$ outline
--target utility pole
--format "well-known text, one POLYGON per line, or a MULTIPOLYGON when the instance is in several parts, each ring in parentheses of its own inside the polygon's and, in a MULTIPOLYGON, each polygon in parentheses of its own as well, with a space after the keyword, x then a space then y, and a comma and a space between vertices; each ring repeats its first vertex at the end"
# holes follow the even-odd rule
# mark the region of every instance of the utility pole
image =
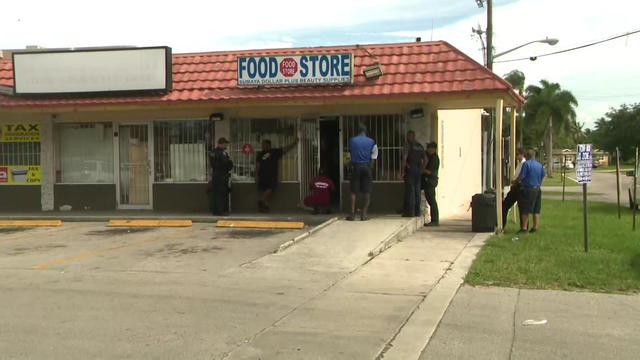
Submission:
POLYGON ((493 70, 493 46, 492 42, 493 34, 493 22, 492 18, 493 8, 493 0, 486 0, 487 4, 487 27, 486 31, 487 53, 487 66, 489 70, 493 70))
MULTIPOLYGON (((493 46, 492 42, 493 34, 493 22, 492 18, 493 12, 493 0, 476 0, 477 6, 483 8, 486 1, 487 15, 487 25, 485 34, 486 36, 486 56, 485 63, 488 69, 493 70, 493 46)), ((481 36, 481 32, 476 32, 477 34, 481 36)))

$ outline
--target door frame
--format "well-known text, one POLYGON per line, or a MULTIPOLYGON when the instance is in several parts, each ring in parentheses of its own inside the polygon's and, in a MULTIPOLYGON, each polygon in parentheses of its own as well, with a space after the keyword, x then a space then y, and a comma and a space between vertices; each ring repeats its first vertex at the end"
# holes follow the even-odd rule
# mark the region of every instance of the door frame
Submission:
POLYGON ((317 138, 318 136, 318 154, 319 164, 321 164, 321 159, 322 155, 321 150, 321 126, 322 122, 335 122, 337 127, 337 131, 336 135, 338 136, 338 145, 339 157, 337 166, 339 167, 338 180, 335 184, 336 190, 338 194, 339 203, 338 204, 340 209, 342 209, 343 202, 342 191, 343 165, 343 150, 342 127, 342 115, 324 114, 318 117, 317 138))
POLYGON ((154 154, 153 121, 148 121, 114 121, 114 126, 113 131, 118 133, 116 137, 114 133, 114 171, 116 187, 116 208, 119 210, 153 210, 153 187, 155 175, 154 154), (120 198, 121 192, 120 185, 121 180, 120 177, 120 126, 128 126, 131 125, 146 125, 148 133, 148 152, 149 176, 148 180, 149 186, 149 205, 136 205, 120 204, 120 198))

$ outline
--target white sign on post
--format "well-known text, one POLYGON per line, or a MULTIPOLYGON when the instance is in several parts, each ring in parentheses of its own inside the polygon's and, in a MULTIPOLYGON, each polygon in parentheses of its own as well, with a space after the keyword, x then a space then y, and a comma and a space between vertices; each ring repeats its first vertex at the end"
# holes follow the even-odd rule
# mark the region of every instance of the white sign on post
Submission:
POLYGON ((592 144, 579 144, 577 148, 576 170, 576 174, 578 183, 583 184, 590 183, 592 180, 592 170, 593 166, 592 153, 592 144))

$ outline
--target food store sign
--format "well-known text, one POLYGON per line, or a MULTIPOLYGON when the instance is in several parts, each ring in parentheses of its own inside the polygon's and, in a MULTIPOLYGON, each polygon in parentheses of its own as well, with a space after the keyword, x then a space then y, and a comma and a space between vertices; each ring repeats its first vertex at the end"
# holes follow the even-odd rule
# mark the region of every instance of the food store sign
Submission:
POLYGON ((296 55, 238 57, 237 64, 238 86, 287 86, 353 84, 353 53, 337 53, 335 54, 320 54, 296 55))

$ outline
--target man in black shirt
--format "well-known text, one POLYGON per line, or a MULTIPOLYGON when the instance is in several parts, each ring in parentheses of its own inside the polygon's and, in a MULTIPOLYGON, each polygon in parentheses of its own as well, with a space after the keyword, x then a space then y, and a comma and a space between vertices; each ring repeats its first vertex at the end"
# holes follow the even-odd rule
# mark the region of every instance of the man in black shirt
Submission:
POLYGON ((296 146, 298 142, 297 137, 293 143, 283 148, 271 148, 271 141, 267 139, 262 140, 261 145, 262 151, 258 152, 256 159, 256 182, 258 186, 258 189, 261 194, 258 206, 260 212, 269 212, 270 210, 267 201, 272 195, 278 184, 278 169, 279 161, 285 154, 296 146))
POLYGON ((212 178, 209 192, 210 208, 213 215, 221 216, 225 216, 229 214, 229 184, 230 172, 233 168, 233 164, 226 150, 229 143, 223 136, 218 141, 217 147, 210 153, 209 157, 212 174, 212 178))
POLYGON ((427 164, 423 178, 423 188, 425 192, 425 196, 430 209, 430 222, 424 226, 439 226, 439 214, 435 191, 438 184, 438 172, 440 161, 436 152, 437 148, 437 144, 434 142, 427 143, 427 164))
POLYGON ((425 169, 426 161, 426 154, 423 146, 415 140, 415 131, 408 131, 406 137, 406 143, 403 151, 402 160, 402 167, 405 171, 404 175, 405 195, 403 217, 413 217, 421 215, 421 176, 425 169))

